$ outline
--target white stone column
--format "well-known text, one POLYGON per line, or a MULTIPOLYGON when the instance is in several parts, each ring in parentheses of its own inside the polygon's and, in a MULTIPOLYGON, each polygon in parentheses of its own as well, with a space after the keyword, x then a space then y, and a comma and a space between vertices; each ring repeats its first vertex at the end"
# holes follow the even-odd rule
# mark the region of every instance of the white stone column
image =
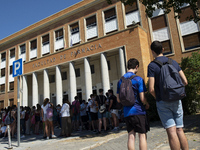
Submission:
POLYGON ((86 96, 86 102, 90 96, 91 93, 92 95, 92 79, 90 65, 88 58, 84 58, 84 65, 85 79, 85 88, 86 92, 85 90, 86 96))
POLYGON ((22 105, 24 106, 28 106, 28 89, 27 80, 27 76, 25 75, 23 76, 22 77, 22 83, 23 81, 22 86, 23 91, 22 96, 22 105))
POLYGON ((69 100, 71 103, 74 99, 74 98, 77 94, 76 79, 75 69, 74 66, 73 62, 70 62, 69 65, 69 75, 70 89, 69 96, 69 100))
POLYGON ((62 105, 63 93, 62 83, 62 79, 61 70, 59 66, 56 66, 56 105, 60 104, 61 105, 62 105))
POLYGON ((104 94, 110 89, 110 83, 109 76, 108 67, 107 60, 105 54, 106 53, 101 53, 101 68, 102 78, 102 82, 103 86, 104 94))
POLYGON ((37 106, 35 105, 39 103, 38 94, 38 86, 37 75, 34 71, 34 73, 32 73, 32 106, 37 106))
POLYGON ((44 69, 43 72, 43 83, 44 89, 43 87, 44 91, 44 99, 47 98, 51 99, 50 98, 50 85, 49 81, 48 70, 44 69))
POLYGON ((123 48, 119 48, 119 54, 120 68, 120 72, 121 74, 119 75, 123 76, 126 72, 126 68, 125 61, 124 51, 123 48))

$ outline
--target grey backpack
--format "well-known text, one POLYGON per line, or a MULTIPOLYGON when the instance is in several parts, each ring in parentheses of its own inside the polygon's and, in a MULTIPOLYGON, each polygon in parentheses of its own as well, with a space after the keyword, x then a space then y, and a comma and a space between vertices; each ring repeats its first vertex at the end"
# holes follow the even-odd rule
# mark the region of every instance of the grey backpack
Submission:
POLYGON ((161 68, 160 73, 159 84, 161 99, 164 101, 174 101, 179 100, 185 97, 186 95, 185 91, 185 87, 177 70, 172 64, 172 59, 169 58, 168 61, 169 62, 163 63, 157 60, 154 60, 154 62, 158 64, 161 68))
POLYGON ((132 85, 132 81, 131 80, 135 77, 137 76, 135 75, 133 75, 129 78, 125 78, 123 75, 121 78, 122 81, 120 86, 119 97, 120 101, 123 106, 133 106, 135 102, 135 98, 133 89, 132 85))

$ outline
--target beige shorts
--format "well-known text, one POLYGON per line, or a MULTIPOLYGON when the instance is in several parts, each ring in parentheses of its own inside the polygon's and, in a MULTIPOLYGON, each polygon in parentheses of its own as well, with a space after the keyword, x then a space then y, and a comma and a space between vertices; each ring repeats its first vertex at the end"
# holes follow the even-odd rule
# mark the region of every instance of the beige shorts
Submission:
POLYGON ((111 111, 111 114, 115 114, 118 118, 118 110, 116 109, 111 109, 110 113, 111 111))

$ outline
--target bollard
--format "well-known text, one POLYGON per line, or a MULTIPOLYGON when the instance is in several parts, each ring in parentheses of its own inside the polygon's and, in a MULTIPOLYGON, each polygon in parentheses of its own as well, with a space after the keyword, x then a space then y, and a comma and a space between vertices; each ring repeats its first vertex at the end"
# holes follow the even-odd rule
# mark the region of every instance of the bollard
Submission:
POLYGON ((7 125, 8 131, 8 149, 12 149, 11 144, 11 140, 10 131, 10 127, 11 126, 7 125))

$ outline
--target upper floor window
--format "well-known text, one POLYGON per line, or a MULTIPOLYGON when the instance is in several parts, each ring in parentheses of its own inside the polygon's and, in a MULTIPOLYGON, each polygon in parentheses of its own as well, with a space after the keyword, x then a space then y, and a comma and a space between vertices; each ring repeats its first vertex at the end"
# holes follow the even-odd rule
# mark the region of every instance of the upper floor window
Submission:
POLYGON ((111 9, 104 11, 105 26, 105 32, 106 34, 109 33, 116 31, 117 31, 118 28, 117 21, 115 8, 111 8, 111 9))
POLYGON ((191 6, 187 6, 182 8, 182 13, 179 14, 180 18, 179 19, 180 25, 180 29, 183 40, 183 42, 185 50, 187 50, 195 48, 200 47, 200 29, 198 25, 198 24, 193 21, 191 21, 187 20, 188 15, 189 16, 193 16, 194 18, 194 11, 189 7, 191 6))
POLYGON ((163 10, 161 9, 156 10, 153 14, 153 17, 151 19, 152 28, 153 34, 152 32, 153 36, 153 41, 157 40, 161 42, 162 44, 163 49, 164 47, 164 53, 165 55, 168 54, 172 53, 172 48, 170 40, 170 34, 167 22, 166 15, 165 15, 163 10))
POLYGON ((14 90, 14 82, 9 82, 9 87, 10 91, 14 90))
POLYGON ((104 11, 105 20, 106 22, 112 20, 116 18, 116 13, 115 8, 111 8, 111 9, 104 11))
POLYGON ((1 84, 3 85, 0 85, 0 92, 5 92, 5 84, 1 84))
POLYGON ((62 39, 63 39, 63 29, 58 29, 60 30, 55 31, 55 35, 56 41, 62 39))
POLYGON ((10 58, 14 58, 15 56, 15 48, 14 48, 10 50, 10 58))
POLYGON ((86 19, 86 23, 87 29, 88 29, 97 25, 96 22, 96 15, 93 16, 86 19))
POLYGON ((20 54, 22 54, 26 53, 26 49, 25 44, 24 44, 20 46, 20 54))
POLYGON ((42 44, 43 46, 49 44, 49 34, 48 34, 44 36, 42 36, 42 44))
POLYGON ((86 30, 86 33, 87 39, 92 39, 98 36, 98 33, 96 19, 96 15, 93 16, 86 19, 87 32, 86 30))
POLYGON ((78 22, 76 23, 75 23, 71 25, 70 26, 70 30, 72 35, 78 32, 79 32, 79 26, 78 22))
POLYGON ((33 50, 37 48, 37 40, 36 39, 30 42, 30 46, 31 50, 33 50))
POLYGON ((5 75, 5 68, 1 69, 1 77, 4 77, 5 75))
POLYGON ((133 25, 141 23, 140 22, 140 16, 138 8, 137 2, 133 2, 133 5, 125 5, 125 10, 126 24, 127 27, 133 26, 133 25))
POLYGON ((10 69, 10 76, 13 72, 13 68, 11 64, 10 69))
POLYGON ((1 59, 2 63, 4 61, 6 61, 6 52, 2 52, 4 53, 1 53, 1 59))

